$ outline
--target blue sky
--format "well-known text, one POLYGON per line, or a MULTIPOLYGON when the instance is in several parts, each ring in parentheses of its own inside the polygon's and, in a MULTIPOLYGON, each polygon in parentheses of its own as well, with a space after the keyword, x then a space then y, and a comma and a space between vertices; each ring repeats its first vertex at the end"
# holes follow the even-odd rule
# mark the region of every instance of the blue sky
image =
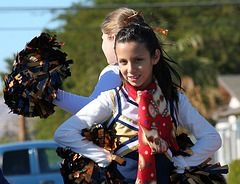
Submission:
POLYGON ((39 36, 44 28, 55 28, 60 24, 57 22, 53 22, 52 19, 57 15, 58 11, 54 14, 49 11, 43 10, 45 11, 10 11, 10 8, 31 7, 48 7, 52 8, 57 7, 68 7, 72 5, 72 3, 76 3, 82 0, 1 0, 0 3, 0 47, 0 72, 6 72, 6 67, 4 59, 8 58, 12 58, 13 54, 15 54, 25 48, 26 43, 36 36, 39 36), (32 29, 25 29, 30 28, 32 29))

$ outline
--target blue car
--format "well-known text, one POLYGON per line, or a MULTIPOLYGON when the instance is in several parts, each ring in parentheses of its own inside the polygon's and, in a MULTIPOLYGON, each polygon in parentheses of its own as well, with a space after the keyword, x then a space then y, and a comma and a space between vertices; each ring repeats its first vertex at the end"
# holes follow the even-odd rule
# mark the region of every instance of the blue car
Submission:
POLYGON ((50 140, 40 140, 38 141, 28 141, 12 143, 0 144, 0 166, 6 179, 8 180, 9 184, 63 184, 63 180, 59 170, 62 159, 56 155, 56 149, 59 145, 55 142, 50 140))

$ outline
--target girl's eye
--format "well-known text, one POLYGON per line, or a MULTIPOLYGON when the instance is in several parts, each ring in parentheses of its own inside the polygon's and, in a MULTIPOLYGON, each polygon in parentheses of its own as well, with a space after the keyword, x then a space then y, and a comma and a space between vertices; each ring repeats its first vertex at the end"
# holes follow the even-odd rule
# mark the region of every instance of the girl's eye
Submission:
POLYGON ((124 64, 128 63, 127 62, 126 60, 120 60, 119 63, 124 64))
POLYGON ((138 58, 134 61, 139 62, 143 60, 140 58, 138 58))

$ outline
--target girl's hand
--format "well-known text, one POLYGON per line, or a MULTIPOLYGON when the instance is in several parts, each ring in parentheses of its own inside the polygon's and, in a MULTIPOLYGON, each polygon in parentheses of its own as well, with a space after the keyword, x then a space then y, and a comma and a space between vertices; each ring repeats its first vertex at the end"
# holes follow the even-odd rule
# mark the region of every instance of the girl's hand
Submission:
POLYGON ((189 169, 190 168, 187 164, 187 163, 184 158, 183 156, 177 156, 172 158, 173 164, 176 168, 175 172, 176 172, 180 174, 184 173, 184 171, 189 169))

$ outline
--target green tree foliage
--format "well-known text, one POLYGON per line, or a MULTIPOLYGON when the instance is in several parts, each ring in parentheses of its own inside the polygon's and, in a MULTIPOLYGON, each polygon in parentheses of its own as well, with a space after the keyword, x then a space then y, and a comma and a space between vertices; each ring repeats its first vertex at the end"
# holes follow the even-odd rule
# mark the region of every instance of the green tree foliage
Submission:
POLYGON ((72 77, 65 80, 63 88, 74 93, 88 96, 93 90, 93 88, 97 81, 99 73, 103 67, 107 65, 103 54, 101 50, 101 34, 100 24, 103 20, 106 13, 96 10, 80 10, 82 11, 71 12, 64 14, 60 15, 58 19, 63 20, 67 23, 59 30, 63 29, 63 32, 58 32, 57 30, 58 39, 64 41, 66 45, 62 48, 68 55, 68 59, 73 59, 74 63, 71 68, 72 77))
POLYGON ((227 183, 230 184, 235 184, 240 183, 240 160, 237 160, 233 161, 230 165, 230 171, 227 178, 227 183))

